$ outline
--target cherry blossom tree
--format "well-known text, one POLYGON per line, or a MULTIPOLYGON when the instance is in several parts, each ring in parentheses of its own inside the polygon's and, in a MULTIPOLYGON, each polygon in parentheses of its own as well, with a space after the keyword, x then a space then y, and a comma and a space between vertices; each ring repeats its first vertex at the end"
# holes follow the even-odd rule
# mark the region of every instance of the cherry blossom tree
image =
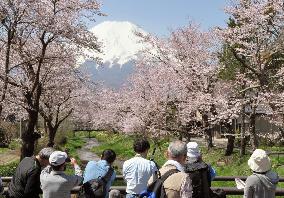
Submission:
POLYGON ((219 31, 220 34, 224 41, 228 46, 234 57, 239 63, 241 67, 236 76, 236 84, 239 88, 239 93, 243 95, 243 105, 248 108, 249 120, 249 130, 251 137, 252 147, 257 148, 258 144, 258 140, 255 128, 256 112, 258 108, 264 100, 263 96, 276 88, 281 80, 282 76, 277 74, 282 72, 283 59, 281 58, 283 53, 283 44, 278 40, 282 37, 283 21, 284 14, 283 5, 283 1, 279 0, 259 0, 255 1, 245 0, 235 1, 235 4, 226 8, 226 12, 231 16, 228 27, 219 31))
MULTIPOLYGON (((169 135, 173 135, 181 137, 186 136, 191 132, 204 134, 211 135, 211 124, 217 121, 215 113, 218 101, 214 99, 213 94, 218 70, 218 66, 215 52, 216 48, 215 37, 211 32, 202 32, 198 25, 191 23, 187 27, 181 28, 172 32, 169 38, 158 38, 152 35, 144 35, 137 33, 141 38, 151 48, 146 48, 140 57, 136 64, 136 70, 129 80, 128 86, 116 91, 104 90, 98 100, 102 107, 99 111, 98 115, 105 117, 111 118, 112 122, 110 124, 127 133, 138 133, 144 132, 147 136, 158 137, 169 135)), ((213 142, 208 140, 209 144, 213 142)))
POLYGON ((145 65, 150 63, 158 68, 168 75, 162 75, 169 79, 164 80, 170 84, 170 89, 164 94, 166 99, 169 95, 172 102, 174 102, 178 112, 179 125, 187 126, 190 123, 202 122, 202 126, 199 128, 207 137, 209 147, 213 146, 211 136, 211 121, 215 116, 215 110, 216 102, 212 96, 218 67, 215 51, 216 51, 216 44, 214 41, 214 34, 211 32, 205 32, 201 31, 198 25, 192 23, 183 28, 180 28, 172 32, 169 38, 161 39, 151 36, 142 36, 146 42, 150 43, 156 51, 149 56, 144 63, 145 65))
POLYGON ((76 68, 71 67, 77 63, 75 59, 72 54, 68 56, 68 58, 63 59, 58 59, 52 62, 49 66, 43 69, 47 70, 41 73, 45 75, 42 79, 42 95, 40 101, 40 108, 39 110, 40 114, 43 118, 48 130, 48 141, 47 146, 53 147, 54 143, 55 136, 59 127, 63 121, 70 117, 76 105, 77 98, 85 97, 81 89, 84 89, 84 79, 81 79, 77 74, 76 68))
POLYGON ((23 106, 28 114, 28 121, 27 128, 22 135, 23 144, 22 149, 22 157, 32 155, 34 150, 34 143, 38 137, 34 132, 34 128, 37 122, 39 109, 40 99, 43 89, 41 74, 44 67, 48 67, 51 60, 62 59, 65 50, 73 50, 77 57, 82 54, 83 47, 93 50, 98 50, 98 43, 96 37, 88 31, 86 24, 88 19, 93 20, 96 15, 100 14, 99 9, 99 4, 94 0, 83 1, 79 0, 12 0, 0 2, 0 12, 3 19, 1 25, 1 44, 5 50, 6 56, 1 55, 2 59, 0 64, 5 63, 4 67, 6 72, 1 78, 5 88, 5 78, 9 85, 16 89, 21 95, 23 106), (8 53, 11 49, 14 53, 8 53))

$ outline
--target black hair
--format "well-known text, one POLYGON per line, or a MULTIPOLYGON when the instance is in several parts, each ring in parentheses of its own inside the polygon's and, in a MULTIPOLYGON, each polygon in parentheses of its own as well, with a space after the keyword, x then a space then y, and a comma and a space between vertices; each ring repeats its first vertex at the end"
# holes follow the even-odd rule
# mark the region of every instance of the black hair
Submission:
POLYGON ((107 149, 103 151, 101 159, 104 160, 105 160, 110 164, 114 162, 116 158, 116 153, 111 149, 107 149))
POLYGON ((133 148, 136 153, 144 153, 145 151, 150 149, 150 144, 148 140, 146 139, 137 139, 134 141, 133 148))

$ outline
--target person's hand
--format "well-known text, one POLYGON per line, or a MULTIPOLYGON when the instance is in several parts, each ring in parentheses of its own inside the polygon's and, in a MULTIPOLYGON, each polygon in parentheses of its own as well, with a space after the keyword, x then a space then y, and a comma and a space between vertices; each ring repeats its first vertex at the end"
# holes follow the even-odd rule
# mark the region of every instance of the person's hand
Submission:
POLYGON ((74 158, 70 158, 71 161, 70 161, 73 166, 78 165, 77 162, 78 161, 74 158))

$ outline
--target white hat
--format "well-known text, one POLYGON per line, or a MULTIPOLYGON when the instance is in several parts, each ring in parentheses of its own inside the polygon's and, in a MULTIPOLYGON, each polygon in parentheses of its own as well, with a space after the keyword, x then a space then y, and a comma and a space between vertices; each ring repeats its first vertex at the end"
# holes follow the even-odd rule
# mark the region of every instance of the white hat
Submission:
POLYGON ((63 164, 63 162, 64 164, 67 158, 67 153, 60 151, 55 151, 50 155, 49 160, 50 164, 54 166, 58 166, 63 164))
POLYGON ((270 159, 265 151, 261 149, 256 149, 253 153, 248 161, 248 164, 252 171, 260 173, 263 173, 269 171, 271 168, 271 163, 270 159))
POLYGON ((200 157, 201 154, 200 153, 199 147, 197 143, 195 142, 189 142, 187 145, 187 156, 190 158, 196 158, 200 157))

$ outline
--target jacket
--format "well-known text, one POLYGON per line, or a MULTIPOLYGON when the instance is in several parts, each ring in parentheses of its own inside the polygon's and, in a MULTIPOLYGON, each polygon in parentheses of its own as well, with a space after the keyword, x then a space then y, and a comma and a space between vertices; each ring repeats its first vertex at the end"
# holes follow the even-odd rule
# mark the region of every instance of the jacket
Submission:
POLYGON ((39 194, 42 192, 40 188, 40 179, 41 167, 39 161, 35 158, 37 157, 26 157, 21 161, 16 169, 15 173, 13 176, 12 180, 9 185, 9 189, 8 192, 11 197, 22 198, 39 198, 39 194))
MULTIPOLYGON (((186 173, 182 172, 178 172, 171 175, 165 180, 163 184, 166 194, 167 198, 180 198, 182 194, 188 198, 191 198, 192 196, 192 190, 191 181, 189 177, 186 173)), ((179 169, 177 170, 181 171, 179 166, 174 165, 176 164, 169 161, 159 170, 161 175, 163 175, 170 170, 175 169, 179 169)), ((153 181, 153 176, 149 179, 148 184, 148 185, 152 183, 153 181)))
POLYGON ((71 192, 72 188, 81 184, 82 184, 83 179, 80 167, 79 166, 75 166, 75 175, 67 175, 62 171, 53 171, 49 165, 48 167, 44 169, 41 173, 40 178, 41 186, 43 193, 43 198, 70 198, 71 196, 71 192))
POLYGON ((210 185, 211 187, 211 179, 210 172, 209 168, 207 164, 201 161, 202 162, 199 162, 189 163, 185 165, 185 172, 188 174, 192 181, 193 190, 192 197, 195 198, 210 198, 212 193, 211 192, 210 185))
POLYGON ((254 173, 250 176, 247 178, 244 191, 244 198, 275 198, 275 194, 276 186, 279 180, 278 174, 272 171, 269 171, 263 174, 258 173, 254 173))

